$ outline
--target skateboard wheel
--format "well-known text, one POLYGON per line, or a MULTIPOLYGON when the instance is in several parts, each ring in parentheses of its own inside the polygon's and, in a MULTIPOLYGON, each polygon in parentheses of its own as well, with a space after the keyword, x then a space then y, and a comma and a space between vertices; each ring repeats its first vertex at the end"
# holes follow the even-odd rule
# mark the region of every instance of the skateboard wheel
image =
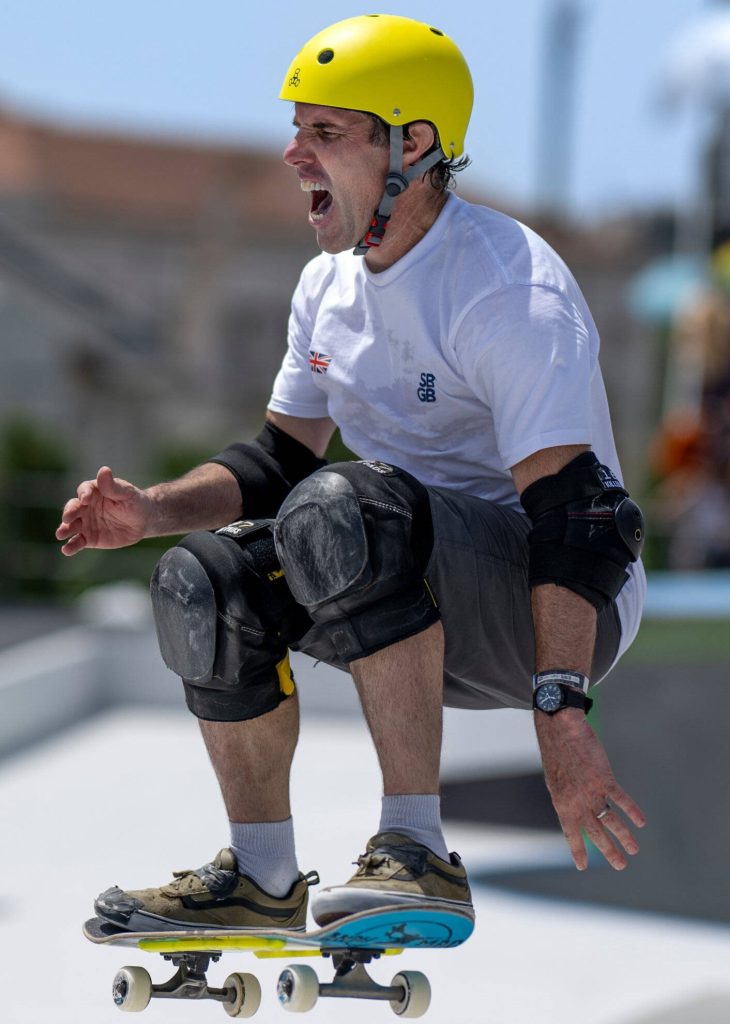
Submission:
POLYGON ((116 1006, 121 1010, 129 1012, 140 1012, 146 1008, 152 996, 152 981, 148 972, 141 966, 123 967, 114 978, 112 994, 116 1006))
POLYGON ((258 1011, 261 1001, 261 988, 258 980, 254 975, 247 973, 235 973, 226 978, 224 987, 232 991, 233 997, 231 1001, 223 1004, 227 1014, 235 1018, 250 1018, 258 1011))
POLYGON ((277 994, 279 1001, 283 1008, 290 1012, 305 1012, 313 1008, 319 998, 319 981, 316 971, 311 967, 304 965, 289 965, 280 975, 277 987, 277 994))
POLYGON ((391 986, 404 988, 404 999, 390 1001, 390 1006, 397 1015, 408 1018, 419 1017, 426 1013, 431 1001, 431 990, 429 980, 423 973, 414 971, 405 971, 395 975, 391 982, 391 986))

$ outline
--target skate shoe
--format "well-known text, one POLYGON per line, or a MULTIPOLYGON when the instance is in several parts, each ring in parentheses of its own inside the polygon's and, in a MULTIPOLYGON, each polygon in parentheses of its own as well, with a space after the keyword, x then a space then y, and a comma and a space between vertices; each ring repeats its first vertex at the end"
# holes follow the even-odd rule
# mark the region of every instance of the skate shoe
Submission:
POLYGON ((451 853, 449 861, 443 860, 426 847, 404 835, 385 831, 368 840, 366 853, 357 859, 358 870, 346 884, 322 889, 313 900, 312 911, 316 921, 321 927, 348 915, 363 911, 415 904, 432 906, 445 911, 458 910, 474 919, 474 911, 466 872, 457 854, 451 853))
POLYGON ((305 930, 309 887, 320 882, 316 872, 299 876, 286 896, 279 898, 269 895, 248 877, 238 873, 236 860, 231 850, 223 849, 212 862, 196 870, 174 872, 173 881, 159 888, 125 891, 116 886, 108 889, 96 899, 94 906, 98 916, 128 931, 169 931, 209 928, 256 930, 275 928, 305 930))

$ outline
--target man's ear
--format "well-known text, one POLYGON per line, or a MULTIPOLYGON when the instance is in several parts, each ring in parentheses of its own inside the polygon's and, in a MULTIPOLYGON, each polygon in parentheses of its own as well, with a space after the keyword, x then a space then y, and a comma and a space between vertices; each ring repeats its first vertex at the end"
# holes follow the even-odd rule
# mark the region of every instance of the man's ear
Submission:
POLYGON ((403 142, 404 156, 404 163, 408 166, 412 166, 426 153, 431 150, 436 142, 436 133, 434 127, 427 121, 417 121, 408 125, 407 134, 403 142))

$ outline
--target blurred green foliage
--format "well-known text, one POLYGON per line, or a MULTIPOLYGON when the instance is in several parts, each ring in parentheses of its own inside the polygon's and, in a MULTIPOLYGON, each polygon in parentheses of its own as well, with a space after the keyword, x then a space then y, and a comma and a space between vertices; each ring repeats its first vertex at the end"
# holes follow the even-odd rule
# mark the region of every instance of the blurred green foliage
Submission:
POLYGON ((334 433, 326 452, 325 456, 329 462, 339 462, 356 460, 359 457, 348 449, 342 440, 339 429, 334 433))
POLYGON ((697 663, 722 662, 730 659, 730 629, 726 618, 678 618, 645 618, 634 642, 624 657, 627 662, 687 664, 690 678, 697 663))
MULTIPOLYGON (((155 538, 143 541, 131 548, 112 550, 86 550, 72 558, 63 557, 55 535, 63 506, 75 492, 79 482, 74 476, 70 452, 62 439, 45 427, 26 418, 13 418, 0 425, 0 599, 24 598, 56 601, 75 597, 88 587, 124 579, 137 580, 146 584, 161 553, 176 542, 174 537, 155 538)), ((148 482, 173 479, 183 474, 209 456, 214 446, 191 446, 170 442, 161 445, 150 461, 149 481, 136 481, 142 486, 148 482)))
POLYGON ((53 555, 51 544, 59 518, 59 509, 63 503, 64 485, 70 461, 62 443, 56 436, 21 416, 7 421, 0 429, 0 595, 5 596, 16 593, 47 596, 55 594, 53 555))

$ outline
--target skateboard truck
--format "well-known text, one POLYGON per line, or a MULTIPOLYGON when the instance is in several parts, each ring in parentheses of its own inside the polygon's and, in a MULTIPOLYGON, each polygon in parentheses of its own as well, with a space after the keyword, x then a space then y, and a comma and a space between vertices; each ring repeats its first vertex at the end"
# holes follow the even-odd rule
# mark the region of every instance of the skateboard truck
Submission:
POLYGON ((211 1000, 221 1002, 229 1016, 240 1018, 251 1017, 259 1009, 261 998, 260 984, 254 975, 243 973, 233 974, 226 978, 223 988, 210 987, 207 982, 206 973, 211 962, 217 962, 222 954, 215 952, 190 952, 164 955, 164 959, 177 967, 177 971, 169 981, 160 985, 153 984, 149 973, 142 967, 123 967, 114 978, 112 992, 114 1001, 118 1008, 130 1012, 138 1012, 144 1009, 152 998, 211 1000))
POLYGON ((320 983, 317 974, 311 967, 304 965, 289 965, 280 975, 277 988, 277 996, 282 1007, 291 1012, 304 1012, 312 1009, 320 997, 353 998, 387 1001, 398 1016, 417 1017, 425 1013, 430 1003, 431 992, 428 980, 421 972, 409 971, 400 972, 392 980, 390 986, 378 985, 364 967, 374 959, 379 959, 380 953, 362 950, 345 950, 329 951, 323 948, 322 955, 331 958, 336 971, 332 983, 320 983))

